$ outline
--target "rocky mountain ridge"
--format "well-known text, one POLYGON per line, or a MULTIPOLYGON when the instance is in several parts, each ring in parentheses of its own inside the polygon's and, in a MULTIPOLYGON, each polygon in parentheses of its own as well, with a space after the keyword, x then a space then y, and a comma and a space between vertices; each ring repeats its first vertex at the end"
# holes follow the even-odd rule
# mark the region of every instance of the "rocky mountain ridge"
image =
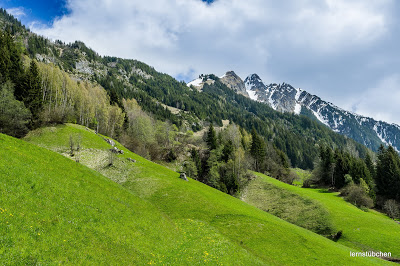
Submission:
POLYGON ((400 126, 395 124, 390 124, 383 121, 379 121, 347 111, 331 103, 323 100, 319 97, 299 88, 295 88, 289 84, 285 83, 279 84, 273 83, 266 85, 257 74, 251 74, 244 81, 248 93, 251 99, 256 101, 265 103, 274 109, 283 112, 287 112, 306 115, 312 118, 316 119, 330 128, 334 131, 349 137, 366 146, 376 151, 382 143, 386 145, 391 145, 398 151, 400 151, 400 126))

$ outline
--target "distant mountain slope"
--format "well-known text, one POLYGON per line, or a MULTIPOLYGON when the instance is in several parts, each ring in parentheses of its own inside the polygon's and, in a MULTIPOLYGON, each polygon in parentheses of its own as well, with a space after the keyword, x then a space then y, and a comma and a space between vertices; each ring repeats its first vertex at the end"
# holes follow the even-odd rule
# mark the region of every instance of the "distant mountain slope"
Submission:
POLYGON ((265 103, 274 109, 283 112, 289 112, 299 114, 301 113, 313 117, 333 130, 357 141, 376 151, 381 143, 391 145, 398 151, 400 151, 400 126, 381 121, 377 121, 371 118, 362 116, 345 110, 323 100, 319 97, 285 83, 279 84, 274 83, 267 85, 263 82, 257 74, 252 74, 245 79, 246 89, 248 93, 253 100, 265 103))

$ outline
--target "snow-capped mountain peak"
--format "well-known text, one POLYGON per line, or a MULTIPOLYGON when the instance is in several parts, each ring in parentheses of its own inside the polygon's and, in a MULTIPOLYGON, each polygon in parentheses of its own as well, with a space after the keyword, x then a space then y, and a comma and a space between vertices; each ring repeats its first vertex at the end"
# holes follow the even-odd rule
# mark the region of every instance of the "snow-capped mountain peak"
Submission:
POLYGON ((298 114, 302 113, 319 121, 329 127, 336 132, 343 134, 361 143, 374 150, 378 148, 381 143, 393 146, 396 150, 400 151, 400 126, 380 121, 376 121, 372 118, 364 117, 338 107, 331 103, 324 101, 319 97, 311 94, 299 88, 295 88, 286 83, 279 84, 273 83, 266 85, 257 74, 251 74, 244 80, 246 89, 251 99, 267 104, 277 111, 294 113, 298 114))

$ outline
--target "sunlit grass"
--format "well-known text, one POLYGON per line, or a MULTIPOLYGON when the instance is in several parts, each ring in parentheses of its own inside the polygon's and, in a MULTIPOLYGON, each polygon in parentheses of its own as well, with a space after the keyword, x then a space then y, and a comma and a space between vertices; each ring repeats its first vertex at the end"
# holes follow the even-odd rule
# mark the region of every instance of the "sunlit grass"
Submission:
MULTIPOLYGON (((52 228, 51 223, 45 223, 40 236, 47 240, 38 245, 35 241, 16 246, 6 253, 9 259, 24 250, 26 257, 34 250, 38 255, 42 249, 45 255, 36 256, 41 263, 53 262, 122 264, 197 265, 206 264, 217 265, 318 264, 326 263, 340 265, 386 263, 377 259, 353 258, 349 256, 350 249, 309 231, 286 222, 219 191, 191 179, 187 182, 178 178, 179 174, 133 154, 117 143, 118 148, 123 149, 125 153, 118 156, 111 167, 107 165, 105 154, 110 147, 101 137, 74 124, 32 132, 26 139, 32 142, 56 151, 68 158, 68 139, 71 134, 80 134, 83 145, 80 165, 74 161, 22 142, 5 138, 7 143, 29 157, 24 159, 7 152, 13 159, 13 170, 9 174, 20 177, 22 183, 27 183, 29 178, 48 191, 35 197, 27 193, 29 187, 15 194, 19 198, 24 198, 30 207, 26 210, 30 215, 28 219, 20 217, 17 226, 10 232, 3 234, 14 239, 18 237, 24 226, 35 224, 33 212, 41 211, 51 218, 55 208, 60 219, 74 223, 62 222, 52 228), (64 244, 64 236, 68 236, 66 250, 53 249, 52 242, 64 244), (25 174, 25 162, 34 165, 31 178, 25 174), (135 163, 128 161, 127 157, 135 159, 135 163), (81 165, 88 165, 93 171, 81 165), (38 163, 29 163, 33 160, 38 163)), ((20 201, 5 200, 3 206, 8 208, 18 206, 20 201)), ((15 184, 10 178, 6 178, 5 184, 14 189, 15 184)), ((4 157, 6 153, 0 152, 4 157)))
MULTIPOLYGON (((271 186, 279 189, 283 189, 290 193, 293 193, 304 198, 318 202, 329 212, 331 221, 336 230, 342 230, 343 234, 338 243, 354 248, 366 251, 374 251, 391 252, 394 257, 400 258, 400 225, 385 215, 374 210, 364 211, 347 202, 336 193, 330 193, 325 189, 300 188, 283 183, 273 178, 257 173, 256 184, 267 184, 266 188, 271 186)), ((288 204, 288 202, 282 201, 282 205, 288 204)), ((268 189, 262 193, 269 194, 268 189)))

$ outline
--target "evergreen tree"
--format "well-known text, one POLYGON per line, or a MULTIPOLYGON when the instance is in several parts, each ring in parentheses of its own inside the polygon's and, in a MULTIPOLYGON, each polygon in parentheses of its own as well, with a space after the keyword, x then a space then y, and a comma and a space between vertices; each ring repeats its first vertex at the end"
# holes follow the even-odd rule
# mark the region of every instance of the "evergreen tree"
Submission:
POLYGON ((228 140, 225 144, 222 151, 222 159, 224 162, 228 162, 234 150, 234 148, 233 144, 231 140, 228 140))
POLYGON ((209 127, 209 129, 207 134, 206 141, 208 148, 210 151, 216 149, 217 145, 217 142, 216 133, 212 124, 212 122, 209 127))
POLYGON ((386 150, 382 145, 379 149, 377 167, 376 174, 376 178, 377 194, 389 199, 393 199, 400 200, 400 159, 398 153, 390 145, 386 150))
POLYGON ((43 103, 41 85, 41 79, 38 68, 37 63, 33 60, 32 60, 29 68, 26 72, 24 79, 23 87, 22 91, 21 96, 27 108, 29 108, 33 116, 34 121, 38 119, 43 103))
POLYGON ((199 152, 194 148, 192 148, 191 153, 191 158, 194 163, 197 170, 197 174, 198 176, 202 176, 203 172, 202 169, 202 165, 201 160, 199 154, 199 152))
POLYGON ((11 35, 9 33, 0 31, 0 83, 4 83, 5 81, 10 80, 15 84, 19 84, 18 83, 23 72, 23 69, 21 59, 21 53, 18 49, 13 40, 11 35))
POLYGON ((257 133, 255 129, 253 128, 251 133, 252 139, 251 147, 250 149, 250 153, 253 157, 255 161, 255 169, 256 171, 260 171, 261 162, 262 162, 265 156, 265 148, 264 143, 262 139, 257 133))
POLYGON ((337 149, 335 150, 334 159, 335 163, 334 164, 333 183, 332 185, 336 188, 340 189, 341 188, 345 185, 346 181, 345 180, 345 175, 349 173, 350 169, 350 159, 348 154, 344 154, 337 149))
POLYGON ((333 177, 335 164, 334 158, 333 150, 329 147, 323 148, 325 147, 321 147, 320 151, 321 165, 321 179, 322 183, 326 184, 327 185, 334 185, 334 175, 333 177))
POLYGON ((371 157, 369 153, 367 153, 365 159, 364 159, 366 166, 368 169, 371 175, 371 178, 374 179, 375 179, 376 174, 376 170, 371 157))

